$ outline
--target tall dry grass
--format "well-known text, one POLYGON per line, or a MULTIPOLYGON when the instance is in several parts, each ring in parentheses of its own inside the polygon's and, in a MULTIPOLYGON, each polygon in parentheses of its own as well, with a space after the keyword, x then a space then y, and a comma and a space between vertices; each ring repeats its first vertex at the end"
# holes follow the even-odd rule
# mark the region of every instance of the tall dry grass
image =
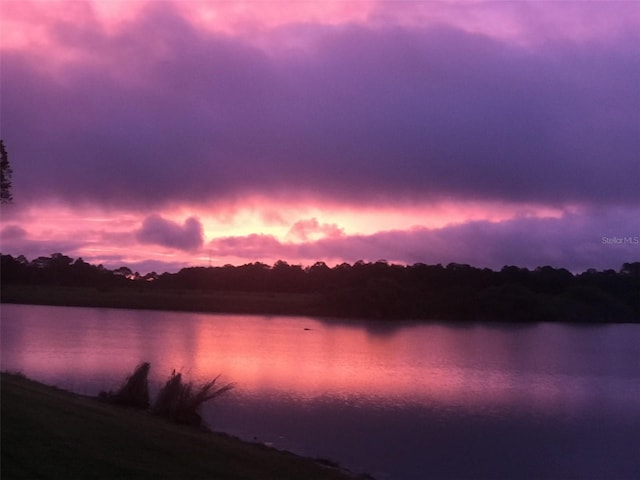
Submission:
POLYGON ((176 422, 194 425, 201 425, 202 421, 200 414, 200 410, 203 404, 220 396, 228 392, 234 388, 234 384, 230 383, 221 386, 217 386, 219 375, 210 381, 196 387, 192 382, 185 383, 182 378, 182 374, 174 370, 170 377, 160 391, 157 398, 152 407, 151 412, 156 415, 164 417, 176 422))
POLYGON ((98 397, 105 401, 118 405, 146 409, 150 409, 152 414, 170 419, 175 422, 199 426, 202 424, 200 410, 203 404, 228 392, 234 388, 234 383, 218 386, 219 375, 210 381, 195 387, 192 382, 185 383, 181 373, 174 370, 165 384, 160 390, 155 402, 151 406, 149 393, 148 376, 150 369, 150 363, 144 362, 137 366, 132 374, 126 378, 121 387, 117 391, 100 392, 98 397))
POLYGON ((150 369, 150 363, 144 362, 137 366, 132 374, 128 376, 119 389, 114 392, 111 391, 107 392, 102 391, 98 394, 100 398, 114 404, 143 409, 147 409, 150 405, 150 401, 148 380, 148 376, 150 369))

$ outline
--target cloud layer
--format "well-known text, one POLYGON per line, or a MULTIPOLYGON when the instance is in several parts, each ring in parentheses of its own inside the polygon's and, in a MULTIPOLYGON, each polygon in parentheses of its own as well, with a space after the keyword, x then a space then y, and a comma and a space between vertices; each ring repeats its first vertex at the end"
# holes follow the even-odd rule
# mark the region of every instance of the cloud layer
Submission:
POLYGON ((224 263, 282 259, 294 262, 376 260, 446 263, 453 261, 490 266, 551 264, 573 268, 614 267, 639 257, 636 244, 603 244, 602 236, 634 237, 640 234, 640 56, 640 4, 629 2, 353 2, 233 3, 193 1, 187 2, 99 2, 4 2, 2 19, 2 134, 14 172, 14 205, 3 212, 2 252, 47 254, 58 251, 112 263, 162 261, 178 267, 212 257, 224 263), (394 211, 404 219, 415 208, 439 210, 444 204, 458 206, 455 219, 439 221, 437 228, 416 214, 402 227, 387 227, 374 216, 367 229, 356 229, 359 211, 394 211), (78 212, 75 221, 54 221, 57 207, 78 212), (237 212, 244 208, 255 212, 244 226, 237 212), (351 221, 338 213, 349 210, 351 221), (487 206, 501 205, 499 214, 487 206))
POLYGON ((499 222, 477 221, 435 229, 422 228, 386 231, 367 235, 329 237, 309 242, 281 242, 269 235, 219 238, 210 242, 208 246, 215 256, 261 259, 273 259, 280 255, 290 258, 304 259, 305 264, 311 264, 314 259, 328 259, 338 262, 345 260, 352 263, 358 260, 375 261, 382 259, 407 264, 421 263, 434 264, 463 263, 496 269, 506 265, 515 265, 532 268, 545 265, 562 265, 577 272, 592 268, 618 268, 625 262, 637 261, 640 256, 640 225, 634 212, 625 211, 607 212, 598 211, 567 215, 561 218, 545 218, 525 217, 499 222))
POLYGON ((246 38, 201 31, 165 4, 153 3, 140 15, 114 32, 104 31, 96 21, 72 22, 55 19, 45 25, 59 55, 49 60, 41 50, 3 52, 3 135, 14 157, 26 160, 16 170, 16 187, 38 198, 48 194, 64 200, 134 207, 160 207, 172 202, 198 203, 253 194, 326 198, 355 204, 449 197, 554 204, 579 203, 631 204, 640 201, 639 162, 640 63, 636 48, 640 35, 628 33, 601 43, 548 43, 528 48, 450 26, 429 28, 361 25, 280 27, 273 36, 295 27, 305 46, 283 51, 262 50, 246 38))

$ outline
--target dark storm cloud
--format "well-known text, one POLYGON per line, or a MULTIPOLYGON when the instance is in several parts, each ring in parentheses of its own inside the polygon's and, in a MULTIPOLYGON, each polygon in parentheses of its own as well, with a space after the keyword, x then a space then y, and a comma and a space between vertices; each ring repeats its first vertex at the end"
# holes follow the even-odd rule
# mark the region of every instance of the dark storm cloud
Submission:
POLYGON ((298 49, 261 50, 238 37, 228 37, 198 31, 169 8, 152 7, 115 33, 105 34, 96 23, 52 23, 48 27, 53 39, 52 53, 62 46, 73 51, 76 59, 47 69, 46 52, 3 51, 2 102, 3 136, 13 162, 16 198, 52 196, 68 201, 143 208, 184 201, 195 203, 238 198, 248 194, 306 195, 348 202, 399 202, 431 198, 492 199, 553 204, 589 203, 638 204, 640 169, 640 61, 637 54, 638 34, 629 34, 599 43, 549 43, 523 48, 450 28, 411 29, 297 25, 297 33, 308 42, 298 49))
POLYGON ((141 227, 136 234, 137 239, 142 243, 152 244, 175 249, 187 251, 196 250, 202 246, 204 237, 203 229, 202 225, 198 219, 193 217, 186 219, 183 225, 177 223, 163 218, 157 215, 152 215, 145 219, 141 227))

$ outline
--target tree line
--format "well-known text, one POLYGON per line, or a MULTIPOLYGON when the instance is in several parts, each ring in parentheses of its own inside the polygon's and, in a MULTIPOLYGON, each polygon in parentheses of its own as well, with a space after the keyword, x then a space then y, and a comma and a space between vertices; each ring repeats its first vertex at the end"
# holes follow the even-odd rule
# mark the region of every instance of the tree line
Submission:
POLYGON ((123 288, 151 289, 160 291, 243 292, 315 294, 319 311, 324 315, 351 317, 399 319, 603 322, 640 322, 640 262, 625 263, 619 271, 590 269, 575 275, 566 269, 547 266, 530 269, 507 265, 498 271, 457 263, 430 265, 425 264, 401 265, 385 261, 345 263, 330 267, 321 261, 307 267, 279 261, 272 266, 258 262, 238 266, 202 267, 183 268, 177 273, 150 273, 142 275, 125 266, 112 270, 56 253, 48 257, 39 257, 31 261, 22 256, 1 255, 1 284, 48 285, 94 287, 100 289, 123 288))

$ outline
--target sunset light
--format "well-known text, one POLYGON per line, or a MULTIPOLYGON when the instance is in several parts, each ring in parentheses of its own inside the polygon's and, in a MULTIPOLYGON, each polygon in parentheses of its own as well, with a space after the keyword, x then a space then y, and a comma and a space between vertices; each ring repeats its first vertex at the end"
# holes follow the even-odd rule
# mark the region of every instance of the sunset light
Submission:
POLYGON ((32 257, 58 252, 115 268, 125 264, 136 270, 175 271, 186 266, 285 261, 300 264, 387 260, 404 264, 461 262, 490 267, 551 265, 581 271, 590 268, 617 268, 639 256, 636 244, 603 245, 602 236, 635 237, 640 231, 637 148, 638 72, 634 47, 638 41, 639 12, 635 2, 545 3, 330 1, 323 2, 99 1, 7 1, 2 2, 2 135, 14 172, 13 203, 2 207, 2 253, 32 257))
POLYGON ((2 478, 234 478, 248 480, 313 479, 640 479, 638 440, 640 419, 640 0, 0 0, 0 334, 2 357, 2 478))

